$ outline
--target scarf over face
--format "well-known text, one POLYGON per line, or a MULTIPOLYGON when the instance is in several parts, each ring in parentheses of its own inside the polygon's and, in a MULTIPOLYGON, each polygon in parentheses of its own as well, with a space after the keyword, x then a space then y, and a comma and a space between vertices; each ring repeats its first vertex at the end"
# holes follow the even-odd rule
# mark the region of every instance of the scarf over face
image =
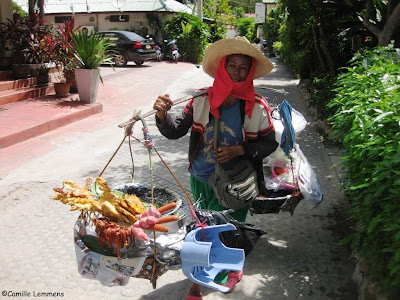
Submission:
POLYGON ((251 118, 253 108, 255 104, 255 95, 253 83, 253 77, 255 69, 255 61, 252 57, 252 65, 249 73, 245 81, 241 82, 233 82, 225 68, 226 62, 227 57, 224 57, 220 62, 219 66, 216 73, 214 81, 213 86, 208 89, 208 94, 210 105, 210 111, 212 115, 218 118, 221 116, 218 109, 230 94, 236 98, 243 100, 246 100, 245 107, 245 113, 251 118))

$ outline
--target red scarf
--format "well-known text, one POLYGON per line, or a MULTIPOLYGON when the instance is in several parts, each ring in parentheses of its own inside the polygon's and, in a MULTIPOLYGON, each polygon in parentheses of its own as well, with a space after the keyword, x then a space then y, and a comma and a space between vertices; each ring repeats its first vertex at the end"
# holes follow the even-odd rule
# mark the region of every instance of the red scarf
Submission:
POLYGON ((212 115, 219 118, 220 114, 218 109, 230 94, 235 97, 242 100, 246 100, 245 109, 245 113, 251 118, 253 108, 255 104, 255 95, 253 83, 253 77, 255 69, 255 61, 256 60, 252 59, 252 65, 249 73, 245 81, 241 82, 233 82, 230 77, 225 68, 226 62, 226 56, 220 62, 219 66, 216 73, 213 85, 212 87, 208 88, 208 94, 210 105, 210 111, 212 115))

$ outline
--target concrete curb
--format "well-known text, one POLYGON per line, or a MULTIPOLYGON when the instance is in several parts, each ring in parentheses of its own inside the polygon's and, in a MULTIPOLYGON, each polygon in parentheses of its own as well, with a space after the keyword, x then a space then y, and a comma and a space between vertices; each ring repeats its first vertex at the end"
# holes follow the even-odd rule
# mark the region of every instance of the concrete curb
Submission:
POLYGON ((31 100, 22 101, 2 106, 0 113, 0 141, 0 149, 22 142, 73 122, 78 121, 103 111, 103 105, 99 102, 89 104, 85 104, 78 101, 75 101, 70 98, 49 101, 49 96, 31 100), (19 127, 19 124, 24 125, 19 127))

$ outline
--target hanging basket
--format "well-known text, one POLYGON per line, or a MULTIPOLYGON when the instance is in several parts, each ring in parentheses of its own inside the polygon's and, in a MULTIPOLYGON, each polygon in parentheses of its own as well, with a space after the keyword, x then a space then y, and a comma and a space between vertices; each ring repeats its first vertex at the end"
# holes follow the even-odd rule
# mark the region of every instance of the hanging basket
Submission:
POLYGON ((303 198, 300 192, 295 192, 279 191, 276 193, 274 193, 267 197, 258 197, 254 200, 252 202, 250 206, 250 213, 253 214, 279 213, 281 211, 289 211, 292 215, 297 205, 301 200, 303 198))
MULTIPOLYGON (((176 215, 180 216, 179 220, 164 224, 170 228, 168 233, 157 232, 144 229, 150 241, 143 241, 136 238, 132 241, 130 235, 128 239, 128 246, 120 249, 118 258, 114 250, 107 247, 99 247, 99 240, 93 218, 102 218, 99 214, 84 212, 78 219, 75 225, 75 246, 78 265, 78 270, 82 277, 90 279, 99 280, 104 286, 127 285, 130 277, 141 278, 150 280, 155 288, 157 279, 169 269, 180 267, 180 250, 186 234, 186 225, 185 220, 186 213, 181 196, 169 188, 159 185, 154 180, 154 175, 151 171, 149 181, 145 183, 132 183, 120 184, 113 188, 113 193, 130 194, 135 194, 145 206, 152 204, 156 207, 160 207, 171 202, 176 202, 176 207, 172 210, 167 212, 162 215, 176 215)), ((100 177, 108 165, 101 171, 100 177)), ((125 226, 123 223, 117 226, 125 226)), ((99 191, 95 190, 97 196, 99 191)))
MULTIPOLYGON (((176 214, 182 205, 182 200, 180 196, 175 192, 170 189, 163 187, 159 187, 155 186, 153 189, 154 197, 154 203, 156 207, 160 207, 172 202, 177 203, 176 208, 172 210, 165 213, 165 215, 171 215, 176 214)), ((121 192, 125 194, 134 194, 140 198, 142 202, 147 203, 152 203, 151 189, 150 184, 146 183, 127 183, 115 187, 114 190, 121 192)))
MULTIPOLYGON (((95 218, 100 219, 102 215, 95 213, 83 212, 79 217, 74 226, 74 238, 78 270, 81 276, 88 279, 92 279, 100 281, 103 285, 110 286, 122 286, 128 283, 130 277, 141 278, 151 280, 157 279, 171 268, 176 268, 180 267, 180 248, 186 235, 185 222, 185 217, 181 211, 182 201, 178 194, 166 189, 160 188, 154 188, 154 205, 161 206, 170 202, 177 202, 177 207, 172 211, 165 213, 165 215, 172 214, 181 214, 182 218, 175 222, 167 223, 171 230, 166 234, 157 233, 156 246, 154 250, 154 241, 151 237, 152 232, 148 231, 147 233, 150 239, 148 242, 142 241, 137 239, 133 242, 129 240, 128 247, 121 248, 118 259, 115 249, 104 246, 100 247, 98 237, 93 220, 95 218), (154 258, 155 251, 156 249, 156 261, 154 258)), ((144 184, 132 184, 130 183, 119 186, 115 190, 130 194, 134 193, 141 198, 143 202, 146 202, 151 189, 144 184)))

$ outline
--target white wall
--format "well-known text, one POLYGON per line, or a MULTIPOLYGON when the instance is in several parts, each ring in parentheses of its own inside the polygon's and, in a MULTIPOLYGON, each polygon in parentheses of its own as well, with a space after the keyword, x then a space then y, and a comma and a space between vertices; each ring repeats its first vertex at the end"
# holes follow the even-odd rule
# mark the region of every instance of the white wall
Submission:
POLYGON ((1 0, 0 3, 0 22, 6 22, 8 18, 9 19, 12 19, 13 10, 12 5, 12 0, 1 0))
MULTIPOLYGON (((95 31, 108 30, 111 28, 116 28, 120 30, 132 29, 133 28, 135 32, 142 35, 141 30, 144 26, 148 28, 149 32, 147 33, 150 35, 155 35, 156 29, 149 26, 147 18, 145 13, 133 13, 125 12, 121 15, 129 15, 129 22, 110 22, 109 17, 111 15, 118 15, 118 13, 101 13, 79 14, 74 14, 75 22, 75 26, 83 25, 86 26, 94 26, 95 31)), ((51 24, 55 22, 55 15, 45 15, 45 19, 48 24, 51 24)), ((163 23, 165 20, 174 15, 169 13, 163 13, 159 15, 163 23)), ((71 16, 71 14, 66 14, 64 15, 60 14, 59 16, 71 16)), ((56 28, 59 25, 64 25, 61 23, 55 23, 56 28)))

